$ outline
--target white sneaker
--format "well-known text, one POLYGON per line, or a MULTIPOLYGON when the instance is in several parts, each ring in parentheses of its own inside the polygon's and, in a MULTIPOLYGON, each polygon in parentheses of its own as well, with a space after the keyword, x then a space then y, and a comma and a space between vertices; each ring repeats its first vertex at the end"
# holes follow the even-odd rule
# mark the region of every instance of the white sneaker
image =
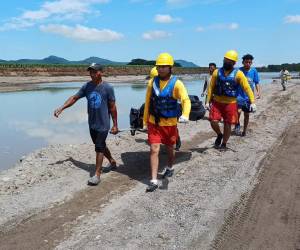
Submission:
POLYGON ((99 184, 100 182, 100 177, 99 177, 95 175, 88 180, 88 185, 95 186, 99 184))

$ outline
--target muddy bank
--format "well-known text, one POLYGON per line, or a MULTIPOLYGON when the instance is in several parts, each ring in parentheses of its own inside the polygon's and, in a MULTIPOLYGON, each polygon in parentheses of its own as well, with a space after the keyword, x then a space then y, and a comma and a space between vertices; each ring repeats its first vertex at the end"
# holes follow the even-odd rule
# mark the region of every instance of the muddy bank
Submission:
MULTIPOLYGON (((87 76, 87 69, 88 65, 76 66, 52 66, 48 65, 42 66, 34 66, 32 67, 24 65, 20 65, 18 66, 4 67, 0 67, 0 76, 6 77, 9 76, 31 77, 33 76, 40 77, 44 77, 71 76, 87 76)), ((131 75, 135 76, 142 75, 148 75, 150 71, 153 66, 144 66, 105 66, 105 75, 109 77, 110 76, 126 76, 131 75)), ((180 67, 173 67, 174 74, 199 74, 207 72, 207 68, 196 67, 192 68, 180 67)))
MULTIPOLYGON (((220 152, 212 147, 215 138, 207 119, 179 126, 180 132, 183 139, 183 148, 177 155, 174 177, 160 183, 160 188, 156 193, 144 194, 149 172, 149 148, 146 142, 146 134, 140 133, 133 137, 125 132, 109 139, 108 144, 115 156, 119 165, 118 171, 104 174, 100 185, 94 188, 85 186, 87 180, 94 170, 94 157, 93 146, 89 144, 75 145, 54 145, 34 152, 26 157, 22 162, 11 169, 0 173, 0 229, 0 244, 6 249, 77 249, 180 249, 187 248, 208 249, 230 211, 245 193, 250 192, 258 181, 258 177, 263 168, 261 163, 278 143, 278 139, 284 134, 289 125, 299 120, 300 84, 294 80, 285 92, 281 91, 281 86, 277 84, 263 86, 263 98, 257 101, 258 112, 251 117, 248 137, 231 137, 228 145, 231 150, 220 152)), ((165 167, 166 155, 162 149, 160 167, 165 167)))

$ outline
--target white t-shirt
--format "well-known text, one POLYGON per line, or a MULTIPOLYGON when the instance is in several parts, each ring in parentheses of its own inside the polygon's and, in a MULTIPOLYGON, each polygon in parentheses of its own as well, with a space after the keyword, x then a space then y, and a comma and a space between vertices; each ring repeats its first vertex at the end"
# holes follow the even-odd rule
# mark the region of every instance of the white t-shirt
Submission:
POLYGON ((281 79, 282 79, 286 80, 289 75, 290 77, 290 74, 288 70, 282 70, 281 69, 280 74, 281 79))
POLYGON ((205 74, 205 79, 204 79, 206 83, 207 81, 207 86, 204 92, 205 95, 207 95, 207 93, 209 86, 212 76, 213 75, 207 74, 206 76, 205 74))

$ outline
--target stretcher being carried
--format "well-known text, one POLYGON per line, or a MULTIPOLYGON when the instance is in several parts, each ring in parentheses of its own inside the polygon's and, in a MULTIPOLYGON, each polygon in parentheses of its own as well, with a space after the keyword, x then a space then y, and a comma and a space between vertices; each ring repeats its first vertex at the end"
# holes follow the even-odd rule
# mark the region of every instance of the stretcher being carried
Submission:
MULTIPOLYGON (((132 136, 134 136, 136 132, 136 131, 140 131, 144 132, 143 129, 143 119, 144 109, 144 105, 143 103, 139 109, 133 108, 131 108, 129 116, 130 124, 130 131, 132 136)), ((205 116, 206 111, 201 101, 198 96, 194 95, 189 95, 189 96, 191 103, 191 111, 189 116, 189 120, 192 121, 197 121, 201 119, 205 116)))

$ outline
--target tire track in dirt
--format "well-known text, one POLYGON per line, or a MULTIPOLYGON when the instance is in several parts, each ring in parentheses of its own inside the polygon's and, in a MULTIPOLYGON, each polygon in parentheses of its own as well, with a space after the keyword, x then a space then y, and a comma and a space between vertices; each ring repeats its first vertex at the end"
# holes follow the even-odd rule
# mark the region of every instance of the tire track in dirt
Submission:
POLYGON ((252 192, 244 194, 239 202, 233 208, 228 215, 222 228, 219 232, 212 246, 212 249, 300 249, 300 171, 299 164, 300 158, 299 154, 300 146, 300 120, 292 125, 278 140, 275 146, 261 164, 262 171, 259 176, 258 182, 252 192))

